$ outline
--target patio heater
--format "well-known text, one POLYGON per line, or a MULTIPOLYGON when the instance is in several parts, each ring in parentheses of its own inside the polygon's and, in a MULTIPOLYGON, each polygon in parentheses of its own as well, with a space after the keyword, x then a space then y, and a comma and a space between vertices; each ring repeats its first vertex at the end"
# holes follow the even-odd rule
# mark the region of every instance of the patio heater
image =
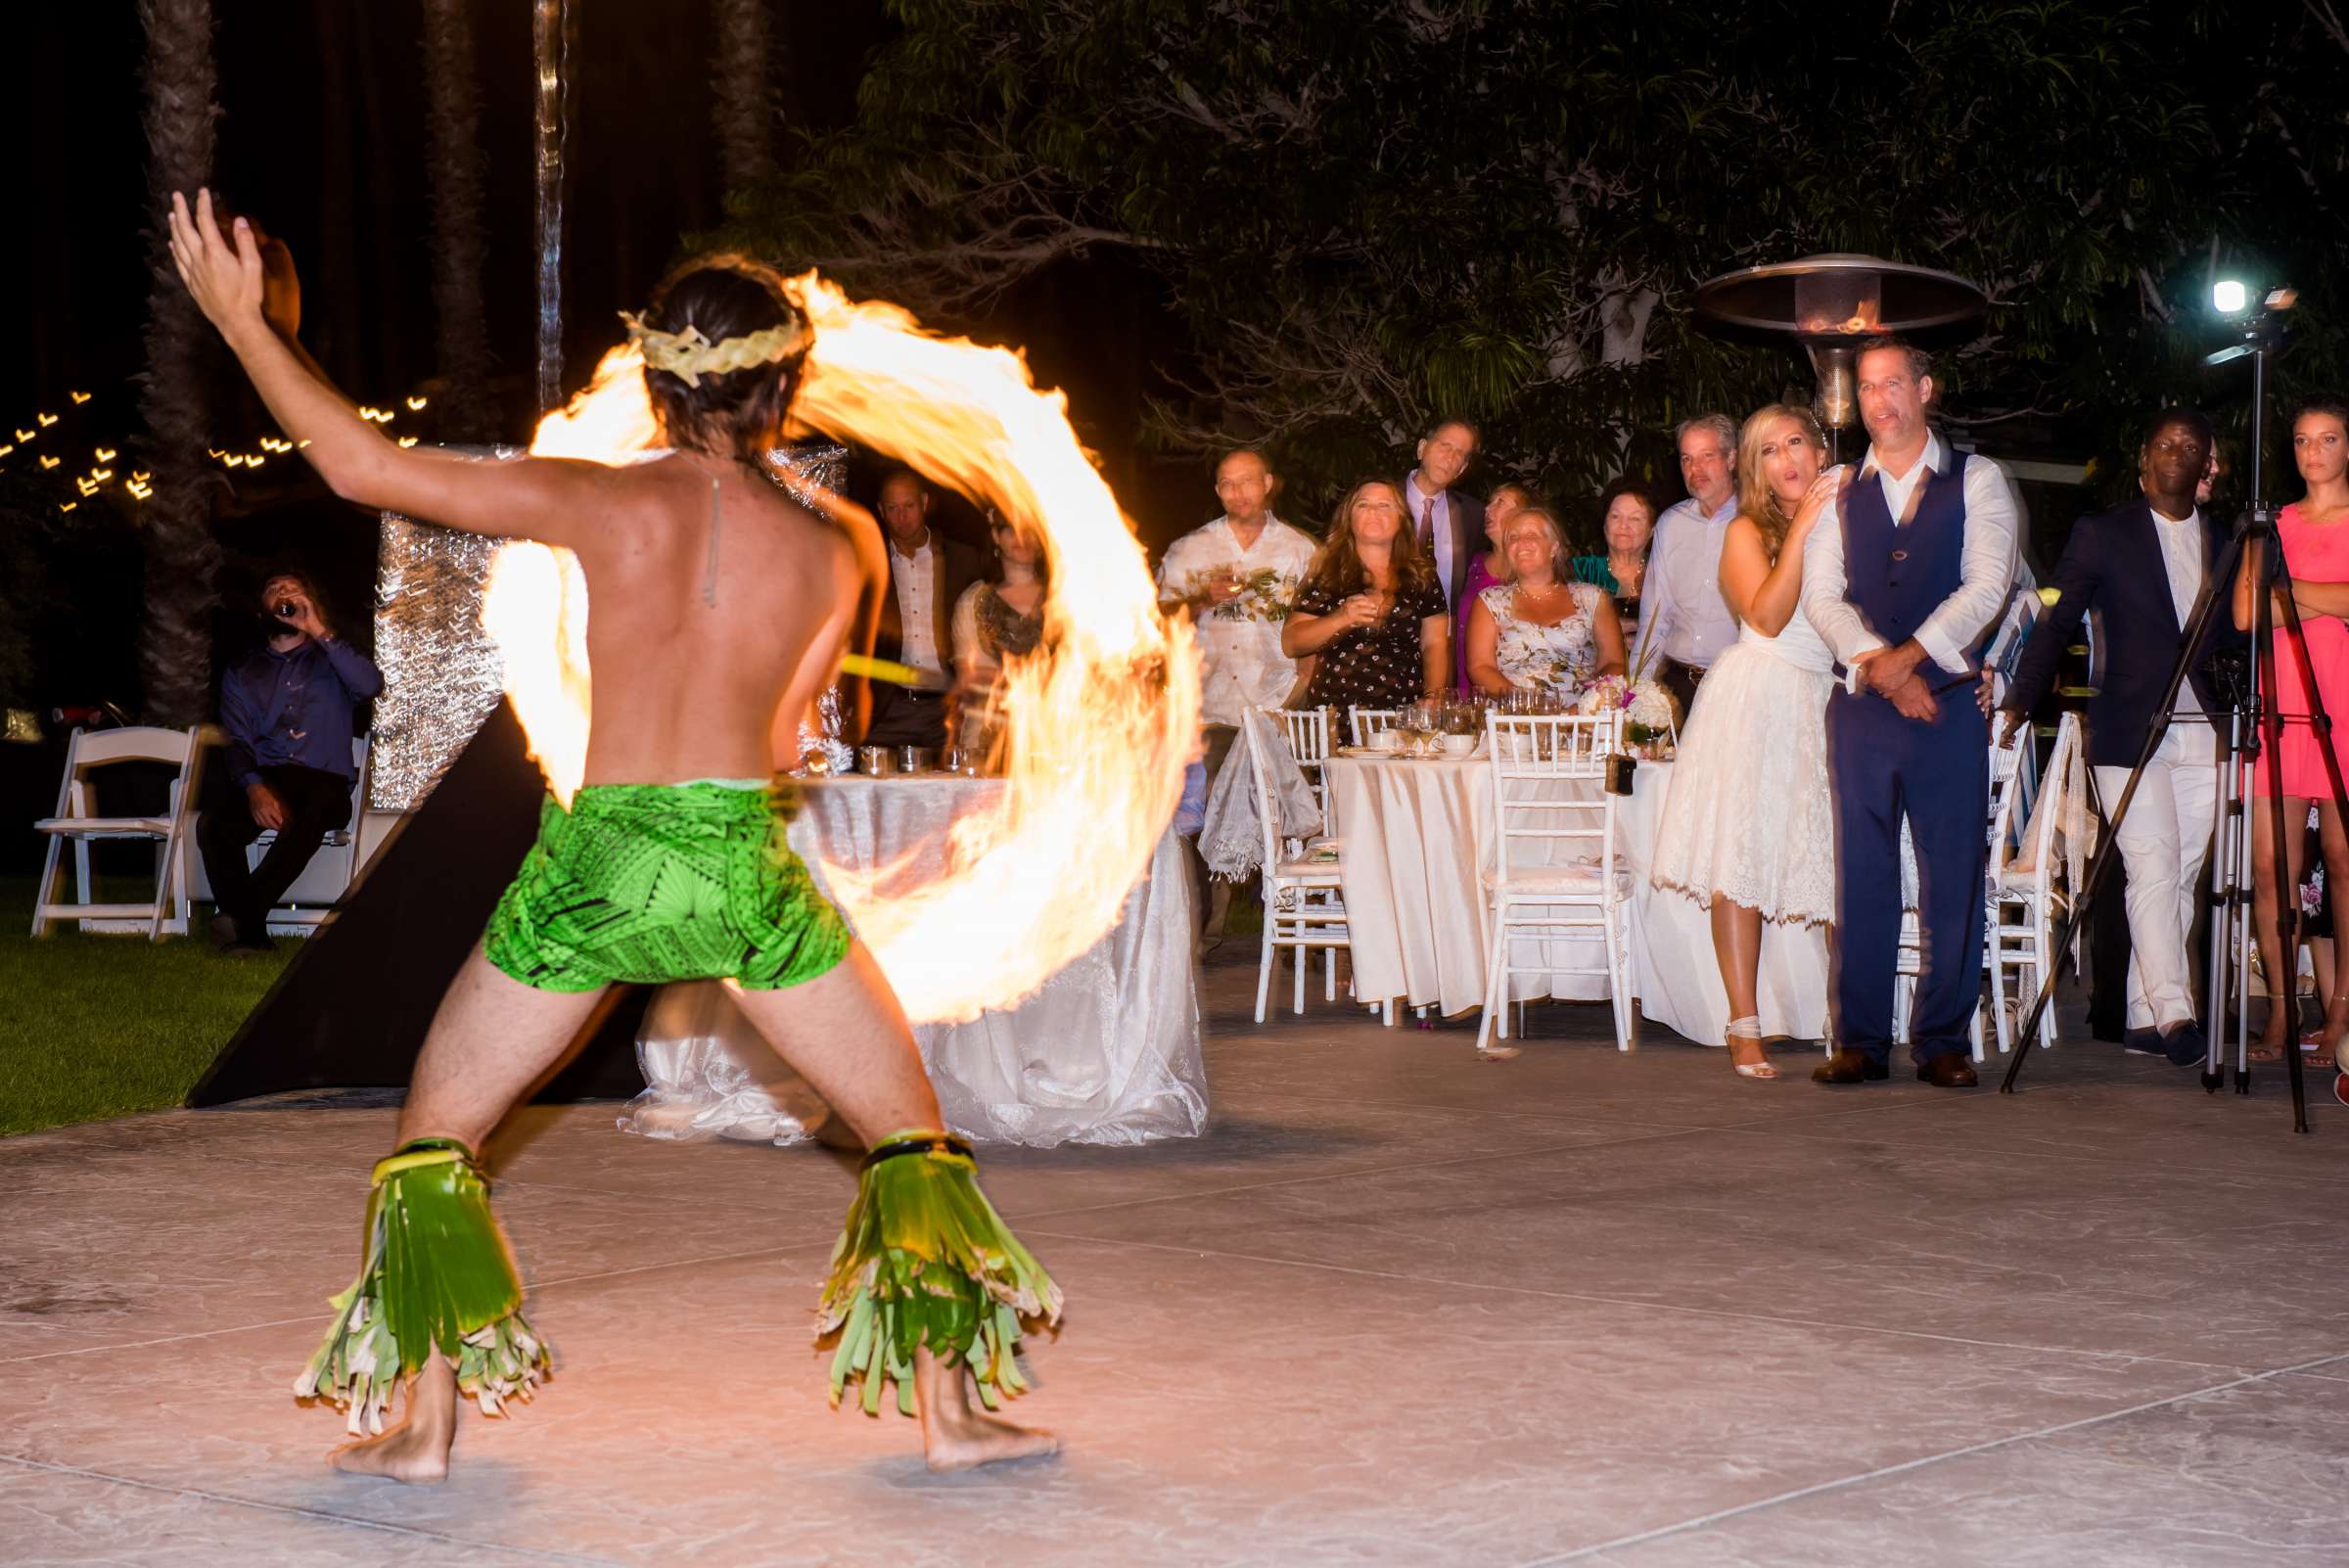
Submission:
POLYGON ((1697 289, 1694 303, 1699 316, 1729 326, 1793 336, 1807 350, 1818 381, 1813 408, 1829 438, 1831 462, 1841 462, 1841 437, 1857 420, 1853 366, 1859 341, 1881 332, 1916 333, 1965 322, 1983 313, 1988 302, 1981 288, 1951 273, 1861 254, 1837 253, 1735 271, 1711 279, 1697 289))

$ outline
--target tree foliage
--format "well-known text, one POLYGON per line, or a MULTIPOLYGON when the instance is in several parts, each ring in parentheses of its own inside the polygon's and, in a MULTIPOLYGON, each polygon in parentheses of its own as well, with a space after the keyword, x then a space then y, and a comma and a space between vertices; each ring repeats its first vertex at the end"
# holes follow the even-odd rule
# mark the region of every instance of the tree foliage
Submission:
POLYGON ((1946 413, 1994 447, 2000 428, 2058 421, 2079 446, 2125 451, 2144 411, 2169 396, 2225 401, 2191 367, 2221 337, 2204 304, 2216 269, 2301 285, 2310 320, 2295 375, 2326 380, 2342 366, 2343 191, 2349 41, 2326 0, 2133 8, 2071 0, 1714 6, 1531 0, 895 0, 900 35, 871 63, 852 127, 804 142, 792 167, 735 197, 724 241, 812 263, 948 321, 979 322, 1010 284, 1060 258, 1122 247, 1162 276, 1190 342, 1153 409, 1153 434, 1175 450, 1259 440, 1311 491, 1382 468, 1439 412, 1477 418, 1507 466, 1564 493, 1589 492, 1617 472, 1665 473, 1672 421, 1704 406, 1739 410, 1810 385, 1795 354, 1708 336, 1690 309, 1696 284, 1726 270, 1831 251, 1863 252, 1947 269, 1980 282, 1994 305, 1978 333, 1946 359, 1946 413))

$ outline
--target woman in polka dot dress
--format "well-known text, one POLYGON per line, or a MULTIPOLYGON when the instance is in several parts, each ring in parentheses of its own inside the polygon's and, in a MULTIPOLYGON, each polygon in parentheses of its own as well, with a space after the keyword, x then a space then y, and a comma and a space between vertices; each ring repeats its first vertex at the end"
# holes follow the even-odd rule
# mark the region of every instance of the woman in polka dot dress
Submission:
POLYGON ((1352 707, 1398 708, 1447 692, 1452 676, 1451 610, 1431 561, 1407 526, 1400 487, 1382 480, 1359 484, 1340 504, 1324 542, 1305 576, 1282 634, 1282 649, 1290 658, 1316 658, 1304 705, 1310 708, 1336 707, 1352 740, 1347 714, 1352 707))

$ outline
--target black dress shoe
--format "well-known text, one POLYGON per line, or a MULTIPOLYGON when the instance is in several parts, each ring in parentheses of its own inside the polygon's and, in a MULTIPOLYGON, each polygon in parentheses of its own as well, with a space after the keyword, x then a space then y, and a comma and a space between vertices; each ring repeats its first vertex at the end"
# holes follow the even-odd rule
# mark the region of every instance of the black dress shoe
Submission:
POLYGON ((2158 1031, 2150 1028, 2140 1028, 2127 1031, 2122 1042, 2125 1054, 2148 1056, 2167 1056, 2168 1052, 2164 1038, 2158 1031))
POLYGON ((1936 1054, 1917 1066, 1917 1079, 1941 1087, 1975 1087, 1979 1081, 1974 1068, 1965 1055, 1956 1052, 1936 1054))
POLYGON ((1848 1048, 1836 1048, 1826 1061, 1816 1067, 1812 1076, 1815 1083, 1837 1085, 1886 1080, 1890 1076, 1888 1063, 1860 1050, 1848 1048))
POLYGON ((2189 1019, 2162 1037, 2165 1057, 2175 1066, 2186 1066, 2206 1062, 2208 1055, 2208 1039, 2200 1025, 2189 1019))
POLYGON ((215 950, 225 951, 238 940, 239 932, 233 916, 225 913, 215 913, 210 919, 208 927, 210 938, 215 950))

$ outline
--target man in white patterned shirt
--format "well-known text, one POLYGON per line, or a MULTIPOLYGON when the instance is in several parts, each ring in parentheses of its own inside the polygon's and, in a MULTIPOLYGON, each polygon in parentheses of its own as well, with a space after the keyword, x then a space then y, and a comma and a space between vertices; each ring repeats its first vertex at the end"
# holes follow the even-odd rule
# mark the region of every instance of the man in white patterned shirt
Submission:
MULTIPOLYGON (((1243 447, 1227 453, 1217 466, 1215 485, 1224 515, 1174 541, 1162 560, 1157 576, 1160 605, 1170 615, 1185 609, 1194 621, 1201 667, 1204 762, 1210 779, 1220 770, 1250 707, 1283 707, 1302 687, 1310 663, 1290 659, 1280 649, 1281 626, 1317 546, 1312 536, 1278 520, 1269 509, 1277 480, 1263 455, 1243 447)), ((1208 918, 1211 928, 1220 925, 1220 909, 1208 918)))

